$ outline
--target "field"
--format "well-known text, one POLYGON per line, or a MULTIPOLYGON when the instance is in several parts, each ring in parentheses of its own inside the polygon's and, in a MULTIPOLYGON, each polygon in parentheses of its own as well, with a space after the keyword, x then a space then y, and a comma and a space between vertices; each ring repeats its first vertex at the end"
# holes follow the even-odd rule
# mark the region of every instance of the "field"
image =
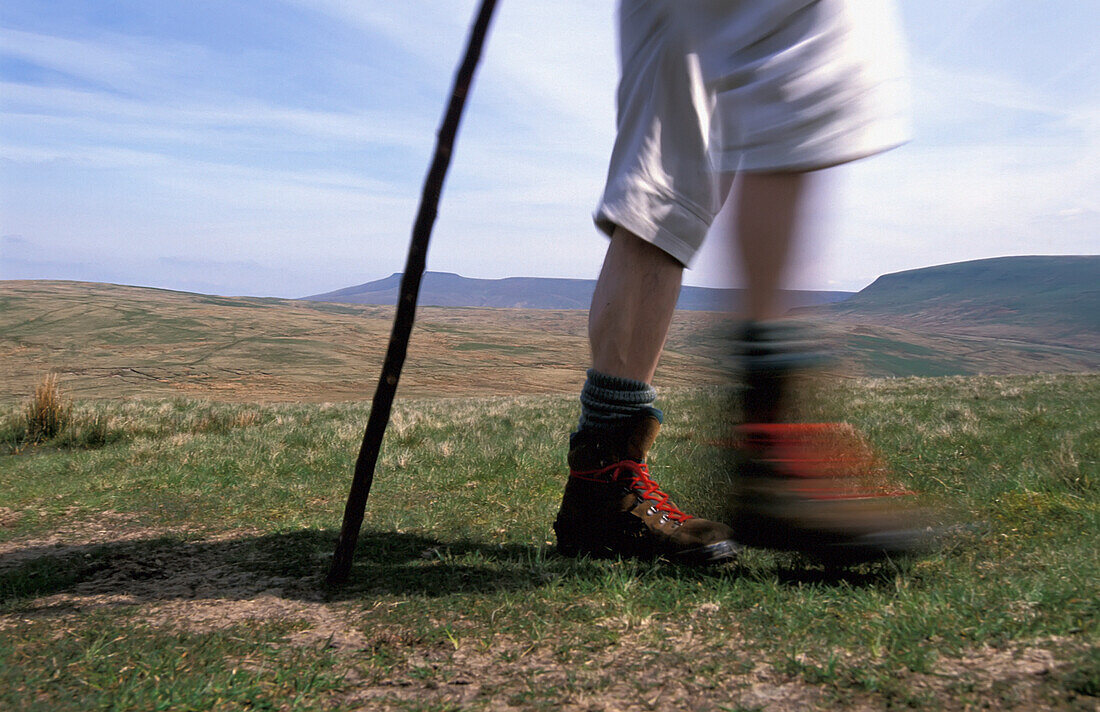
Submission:
MULTIPOLYGON (((0 284, 0 403, 24 397, 45 371, 61 373, 73 395, 94 399, 137 395, 194 396, 228 402, 264 402, 365 400, 373 394, 393 320, 393 308, 258 298, 230 298, 143 288, 72 282, 14 282, 0 284)), ((587 349, 583 311, 530 311, 503 309, 421 308, 410 348, 411 358, 402 378, 402 395, 429 396, 441 393, 483 395, 507 392, 523 394, 576 392, 582 382, 587 349)), ((671 351, 665 364, 670 386, 715 379, 714 368, 702 359, 671 351)))
MULTIPOLYGON (((479 396, 461 387, 451 398, 418 398, 403 390, 388 434, 349 586, 332 591, 323 587, 368 403, 220 402, 193 398, 167 381, 140 397, 79 398, 67 414, 69 426, 31 443, 25 416, 26 387, 0 411, 0 710, 708 710, 899 709, 1096 710, 1100 692, 1100 561, 1100 375, 846 379, 820 391, 811 407, 822 414, 840 413, 867 433, 905 484, 961 526, 941 551, 922 559, 831 571, 793 556, 747 550, 737 563, 700 571, 663 563, 559 558, 552 549, 550 528, 564 479, 565 434, 576 419, 575 395, 479 396)), ((660 398, 668 420, 651 462, 655 475, 688 511, 716 515, 722 500, 720 390, 668 388, 660 398)), ((498 342, 462 320, 449 325, 443 313, 419 339, 452 339, 464 357, 496 355, 498 342)), ((516 372, 531 358, 556 364, 553 354, 508 352, 516 372)), ((217 354, 209 353, 195 365, 218 383, 217 354)), ((306 327, 311 307, 302 306, 300 321, 287 320, 287 335, 306 327)), ((190 329, 182 313, 154 328, 190 329)), ((90 381, 73 374, 60 383, 76 392, 90 381)), ((361 326, 357 344, 383 338, 361 326)))
MULTIPOLYGON (((222 297, 154 289, 74 282, 0 281, 0 404, 19 402, 46 372, 59 373, 73 397, 112 398, 123 396, 188 396, 227 402, 347 401, 368 399, 373 394, 392 322, 392 308, 276 299, 222 297)), ((401 386, 402 396, 533 394, 576 394, 587 364, 586 313, 581 310, 537 310, 429 307, 420 309, 401 386)), ((1079 344, 1049 344, 1030 331, 1023 334, 1003 329, 993 334, 955 333, 951 324, 940 322, 924 330, 885 323, 865 324, 846 314, 831 330, 849 376, 940 376, 990 373, 1083 372, 1100 370, 1100 347, 1093 333, 1079 344)), ((723 384, 722 370, 729 350, 718 315, 704 312, 678 312, 656 382, 670 388, 723 384)))

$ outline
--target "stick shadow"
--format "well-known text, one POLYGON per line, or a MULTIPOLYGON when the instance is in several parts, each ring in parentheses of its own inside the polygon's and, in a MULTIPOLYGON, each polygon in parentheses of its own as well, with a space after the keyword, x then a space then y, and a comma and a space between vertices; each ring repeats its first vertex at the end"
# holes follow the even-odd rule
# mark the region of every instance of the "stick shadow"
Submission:
POLYGON ((61 594, 106 605, 125 605, 191 599, 244 600, 267 594, 305 601, 360 600, 373 597, 437 597, 460 593, 485 593, 536 589, 562 577, 599 579, 607 575, 608 566, 636 566, 648 576, 709 578, 765 575, 789 585, 807 584, 874 586, 893 579, 893 571, 828 571, 781 559, 770 567, 750 572, 736 564, 697 570, 673 565, 567 559, 556 555, 550 547, 519 544, 496 545, 464 540, 446 541, 422 534, 365 531, 361 534, 350 578, 346 586, 327 590, 323 582, 337 538, 337 530, 307 530, 230 538, 199 539, 180 534, 87 544, 30 546, 0 555, 0 610, 29 612, 37 606, 31 601, 61 594))

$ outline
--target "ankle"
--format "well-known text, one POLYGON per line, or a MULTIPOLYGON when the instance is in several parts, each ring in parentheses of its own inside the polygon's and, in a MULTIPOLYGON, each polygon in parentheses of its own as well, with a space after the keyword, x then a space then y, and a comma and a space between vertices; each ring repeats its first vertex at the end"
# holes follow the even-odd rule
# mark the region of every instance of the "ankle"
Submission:
POLYGON ((641 417, 652 416, 660 423, 663 418, 661 411, 653 407, 656 396, 656 390, 648 383, 602 373, 590 368, 580 398, 582 408, 577 430, 587 432, 610 435, 630 427, 635 420, 641 417))

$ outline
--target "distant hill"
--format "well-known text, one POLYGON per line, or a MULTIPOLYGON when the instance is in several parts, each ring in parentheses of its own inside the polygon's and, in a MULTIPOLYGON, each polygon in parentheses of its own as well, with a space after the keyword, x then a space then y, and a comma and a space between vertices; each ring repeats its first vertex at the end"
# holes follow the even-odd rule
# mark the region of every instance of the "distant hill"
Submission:
POLYGON ((1100 348, 1100 256, 1021 256, 985 259, 910 270, 884 275, 863 290, 845 301, 808 311, 833 315, 849 321, 900 327, 922 331, 1020 339, 1050 345, 1059 344, 1100 348))
MULTIPOLYGON (((44 373, 58 372, 69 396, 98 398, 182 394, 229 401, 349 400, 370 397, 392 328, 393 306, 245 297, 229 297, 95 283, 0 280, 0 406, 25 400, 44 373)), ((848 374, 877 376, 923 376, 1100 371, 1100 348, 1095 327, 1096 312, 1082 296, 1095 298, 1094 280, 1061 296, 1053 286, 1009 311, 994 311, 980 289, 969 298, 978 317, 970 321, 958 305, 972 285, 959 286, 954 279, 921 291, 922 275, 936 277, 938 267, 906 274, 895 283, 911 295, 904 301, 890 296, 890 278, 863 292, 864 309, 830 313, 829 326, 848 374), (954 301, 940 299, 947 290, 959 290, 954 301), (1062 343, 1051 343, 1046 331, 1064 336, 1062 343), (927 315, 914 309, 931 303, 927 315)), ((582 307, 565 310, 426 306, 419 311, 401 387, 402 397, 563 393, 575 398, 588 364, 587 313, 582 307)), ((656 378, 662 388, 728 383, 724 365, 729 358, 728 321, 722 314, 708 311, 678 312, 656 378)), ((1032 288, 1021 276, 1005 291, 1018 296, 1032 288)), ((1072 269, 1062 272, 1061 284, 1071 279, 1072 269)))
MULTIPOLYGON (((332 401, 370 398, 378 379, 393 321, 394 307, 250 297, 225 297, 141 287, 68 281, 0 280, 0 407, 27 398, 45 373, 57 373, 68 396, 80 398, 187 395, 226 401, 332 401)), ((400 387, 400 397, 446 397, 579 392, 588 363, 587 315, 584 310, 497 309, 429 306, 419 310, 400 387)), ((712 358, 698 352, 700 337, 718 317, 708 312, 683 312, 678 317, 678 332, 657 373, 665 387, 684 387, 722 381, 712 358)))
MULTIPOLYGON (((588 309, 595 286, 595 280, 540 278, 473 279, 450 273, 426 272, 423 279, 418 303, 425 306, 451 306, 538 309, 588 309)), ((396 305, 402 273, 396 273, 386 278, 325 293, 304 297, 303 300, 359 304, 396 305)), ((683 287, 676 308, 687 311, 724 311, 733 300, 738 299, 743 290, 683 287)), ((792 290, 787 293, 790 305, 800 307, 836 303, 849 297, 854 293, 836 291, 792 290)))

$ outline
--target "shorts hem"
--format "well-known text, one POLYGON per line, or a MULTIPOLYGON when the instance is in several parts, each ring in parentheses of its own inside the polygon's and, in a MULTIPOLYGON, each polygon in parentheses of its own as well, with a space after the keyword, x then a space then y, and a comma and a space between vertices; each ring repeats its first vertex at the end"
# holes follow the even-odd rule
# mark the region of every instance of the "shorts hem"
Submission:
MULTIPOLYGON (((765 172, 807 172, 829 168, 887 152, 907 143, 911 139, 907 121, 899 120, 888 126, 879 123, 873 131, 873 135, 865 135, 862 140, 832 140, 833 145, 816 150, 792 147, 772 146, 723 153, 716 161, 721 171, 756 173, 765 172)), ((865 128, 860 133, 868 133, 865 128)))
POLYGON ((621 227, 668 254, 686 267, 690 268, 709 225, 687 210, 677 205, 676 218, 678 222, 685 218, 696 222, 701 232, 699 244, 694 246, 682 239, 668 228, 632 210, 624 211, 616 211, 607 205, 602 203, 593 216, 597 228, 607 236, 611 236, 616 226, 621 227))

